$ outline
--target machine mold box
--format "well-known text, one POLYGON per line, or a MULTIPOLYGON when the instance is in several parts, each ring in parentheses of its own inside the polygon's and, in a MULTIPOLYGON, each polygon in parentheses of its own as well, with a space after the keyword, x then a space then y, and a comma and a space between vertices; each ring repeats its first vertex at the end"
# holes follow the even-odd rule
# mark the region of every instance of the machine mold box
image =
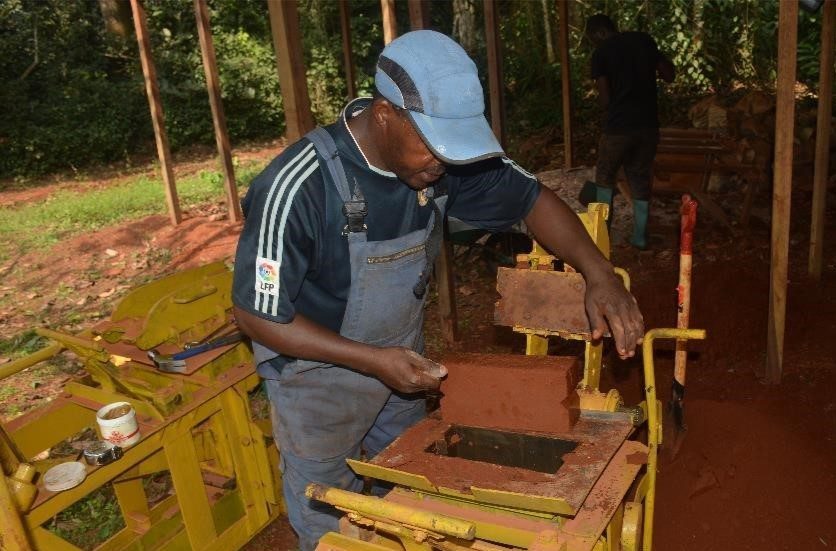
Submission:
POLYGON ((572 400, 578 365, 576 358, 502 355, 459 355, 444 361, 451 375, 442 386, 443 395, 439 410, 406 431, 370 462, 349 461, 355 472, 422 491, 523 510, 566 515, 576 513, 614 455, 634 428, 625 414, 581 414, 572 400))

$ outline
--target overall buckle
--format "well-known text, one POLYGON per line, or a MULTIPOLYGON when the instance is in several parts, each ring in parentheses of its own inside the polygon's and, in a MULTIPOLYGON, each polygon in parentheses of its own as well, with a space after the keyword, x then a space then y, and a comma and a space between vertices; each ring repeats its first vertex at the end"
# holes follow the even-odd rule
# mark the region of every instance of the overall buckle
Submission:
POLYGON ((366 232, 367 228, 365 222, 365 218, 368 213, 367 208, 367 204, 365 200, 353 200, 344 202, 342 210, 347 222, 342 231, 342 235, 346 237, 349 233, 366 232))

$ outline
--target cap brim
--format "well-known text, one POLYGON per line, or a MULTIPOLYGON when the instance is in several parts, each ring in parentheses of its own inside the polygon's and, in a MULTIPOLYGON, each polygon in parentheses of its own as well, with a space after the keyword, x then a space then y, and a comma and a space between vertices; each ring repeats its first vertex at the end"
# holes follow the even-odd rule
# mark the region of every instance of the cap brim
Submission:
POLYGON ((493 157, 504 156, 504 152, 483 115, 467 118, 450 118, 430 117, 424 114, 413 111, 408 111, 416 129, 426 144, 437 157, 446 163, 457 165, 467 164, 493 157))

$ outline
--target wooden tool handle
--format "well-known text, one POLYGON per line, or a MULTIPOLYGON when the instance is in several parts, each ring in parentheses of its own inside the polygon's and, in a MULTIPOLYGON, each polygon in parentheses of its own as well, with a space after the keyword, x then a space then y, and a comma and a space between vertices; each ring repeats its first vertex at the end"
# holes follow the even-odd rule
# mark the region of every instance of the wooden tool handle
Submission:
MULTIPOLYGON (((680 263, 677 309, 677 328, 687 329, 689 324, 693 238, 696 223, 697 207, 697 202, 687 194, 682 197, 681 214, 680 263)), ((687 356, 686 341, 677 339, 675 357, 675 368, 674 373, 675 379, 680 385, 685 386, 685 369, 687 356)))

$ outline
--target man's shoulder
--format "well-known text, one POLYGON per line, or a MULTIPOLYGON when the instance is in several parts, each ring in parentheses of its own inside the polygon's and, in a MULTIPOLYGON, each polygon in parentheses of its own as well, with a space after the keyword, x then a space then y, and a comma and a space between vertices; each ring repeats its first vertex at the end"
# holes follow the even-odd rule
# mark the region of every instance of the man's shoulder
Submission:
POLYGON ((290 145, 280 153, 253 179, 243 203, 247 215, 256 205, 279 205, 298 197, 310 197, 314 204, 319 204, 324 200, 323 181, 319 167, 320 161, 313 144, 305 137, 290 145))
POLYGON ((642 31, 628 31, 617 34, 620 38, 620 46, 647 47, 656 48, 656 40, 649 34, 642 31))

